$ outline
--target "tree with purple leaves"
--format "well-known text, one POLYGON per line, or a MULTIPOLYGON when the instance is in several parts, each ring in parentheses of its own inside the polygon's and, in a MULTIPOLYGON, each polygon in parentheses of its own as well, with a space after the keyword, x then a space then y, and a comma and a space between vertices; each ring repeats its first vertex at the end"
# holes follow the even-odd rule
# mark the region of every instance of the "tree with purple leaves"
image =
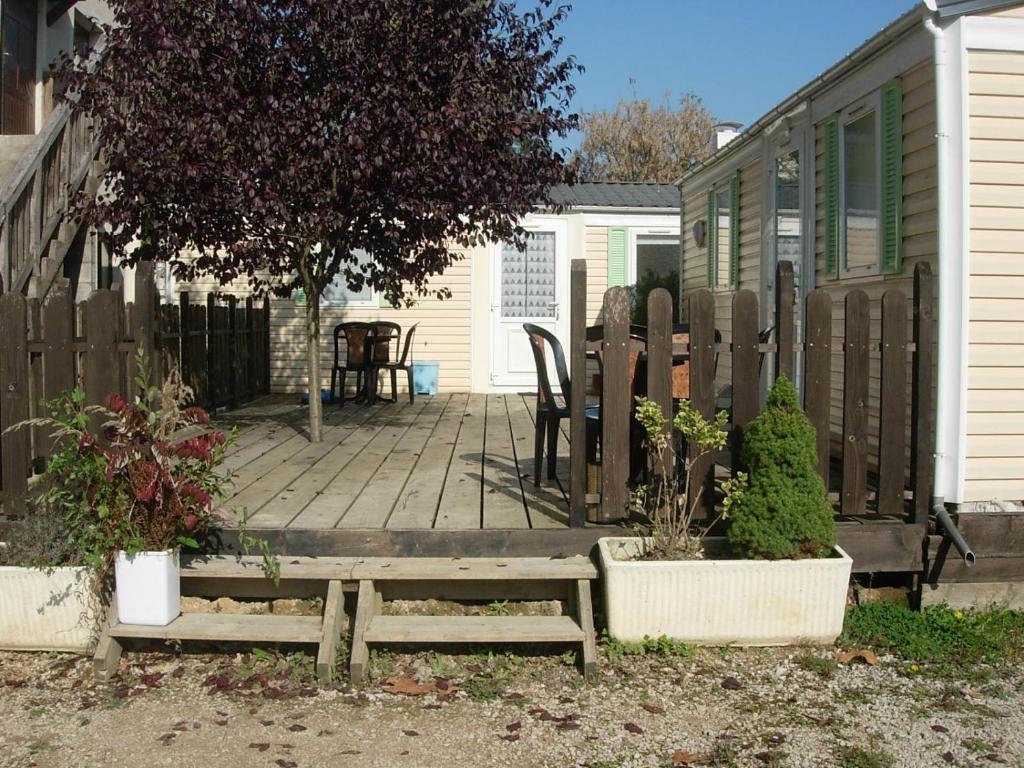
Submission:
POLYGON ((332 279, 344 280, 353 291, 369 285, 397 307, 426 294, 447 295, 445 288, 427 284, 456 258, 449 249, 500 240, 524 243, 517 221, 547 197, 551 185, 573 181, 574 169, 554 143, 579 126, 571 110, 572 76, 581 69, 572 57, 560 57, 559 27, 570 9, 551 0, 534 0, 534 5, 487 0, 109 0, 114 16, 103 48, 89 61, 67 61, 62 74, 74 108, 94 115, 107 166, 99 196, 75 200, 74 213, 109 231, 113 253, 131 264, 144 257, 167 261, 182 280, 209 274, 224 283, 243 277, 257 291, 285 295, 304 290, 311 440, 321 439, 319 298, 332 279))

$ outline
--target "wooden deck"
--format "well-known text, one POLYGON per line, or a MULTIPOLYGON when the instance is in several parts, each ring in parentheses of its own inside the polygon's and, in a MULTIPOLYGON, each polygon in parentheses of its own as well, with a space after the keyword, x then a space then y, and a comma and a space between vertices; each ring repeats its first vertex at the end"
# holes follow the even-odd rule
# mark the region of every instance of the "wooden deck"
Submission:
POLYGON ((564 433, 559 450, 559 479, 533 486, 534 433, 533 395, 485 395, 447 394, 396 403, 325 405, 323 442, 309 443, 306 407, 296 404, 296 396, 269 398, 216 419, 219 428, 237 427, 237 438, 223 465, 233 484, 226 506, 236 514, 247 511, 251 529, 352 530, 434 530, 438 531, 560 529, 568 528, 568 444, 564 433))

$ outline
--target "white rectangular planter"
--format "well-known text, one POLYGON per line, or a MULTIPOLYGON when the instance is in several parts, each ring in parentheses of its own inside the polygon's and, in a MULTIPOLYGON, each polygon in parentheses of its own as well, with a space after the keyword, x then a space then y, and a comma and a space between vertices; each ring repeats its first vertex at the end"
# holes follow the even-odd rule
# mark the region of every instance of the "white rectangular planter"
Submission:
POLYGON ((98 601, 93 592, 92 571, 84 567, 60 567, 49 571, 25 567, 3 566, 0 570, 0 650, 47 650, 86 653, 92 644, 98 629, 98 601))
POLYGON ((115 573, 118 620, 122 623, 164 627, 180 615, 180 569, 177 551, 168 550, 156 552, 139 552, 129 558, 124 551, 119 551, 115 563, 115 573))
POLYGON ((834 558, 770 561, 740 560, 641 561, 629 559, 641 552, 642 538, 601 538, 598 543, 602 568, 606 618, 610 636, 620 641, 633 642, 664 636, 695 644, 761 646, 799 644, 831 644, 842 630, 852 559, 837 546, 834 558))

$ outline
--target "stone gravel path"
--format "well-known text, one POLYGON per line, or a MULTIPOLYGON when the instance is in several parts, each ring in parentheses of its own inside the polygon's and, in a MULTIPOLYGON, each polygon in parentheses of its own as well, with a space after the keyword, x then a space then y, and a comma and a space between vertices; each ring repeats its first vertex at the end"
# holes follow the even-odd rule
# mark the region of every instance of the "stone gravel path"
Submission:
POLYGON ((296 768, 310 766, 587 766, 594 768, 689 765, 746 766, 925 766, 1024 765, 1024 677, 1019 670, 994 674, 986 670, 965 670, 961 680, 930 680, 905 662, 882 658, 877 666, 835 664, 833 649, 701 650, 692 655, 612 658, 604 648, 600 680, 585 684, 567 657, 384 655, 375 658, 371 683, 353 691, 343 681, 321 688, 311 680, 308 657, 127 653, 117 682, 94 685, 86 660, 70 656, 0 653, 0 765, 4 768, 138 766, 296 768), (416 695, 386 692, 389 687, 416 695))

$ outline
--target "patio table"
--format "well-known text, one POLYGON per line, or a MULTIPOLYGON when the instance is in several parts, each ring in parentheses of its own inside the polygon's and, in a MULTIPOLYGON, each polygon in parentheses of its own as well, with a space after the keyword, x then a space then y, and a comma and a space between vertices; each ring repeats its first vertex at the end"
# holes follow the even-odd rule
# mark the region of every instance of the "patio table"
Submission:
POLYGON ((371 405, 375 404, 377 398, 378 378, 379 369, 383 364, 388 362, 390 355, 390 342, 399 338, 400 332, 392 333, 371 333, 366 336, 364 347, 364 398, 367 404, 371 405), (384 345, 384 360, 378 359, 379 347, 380 343, 384 345))

